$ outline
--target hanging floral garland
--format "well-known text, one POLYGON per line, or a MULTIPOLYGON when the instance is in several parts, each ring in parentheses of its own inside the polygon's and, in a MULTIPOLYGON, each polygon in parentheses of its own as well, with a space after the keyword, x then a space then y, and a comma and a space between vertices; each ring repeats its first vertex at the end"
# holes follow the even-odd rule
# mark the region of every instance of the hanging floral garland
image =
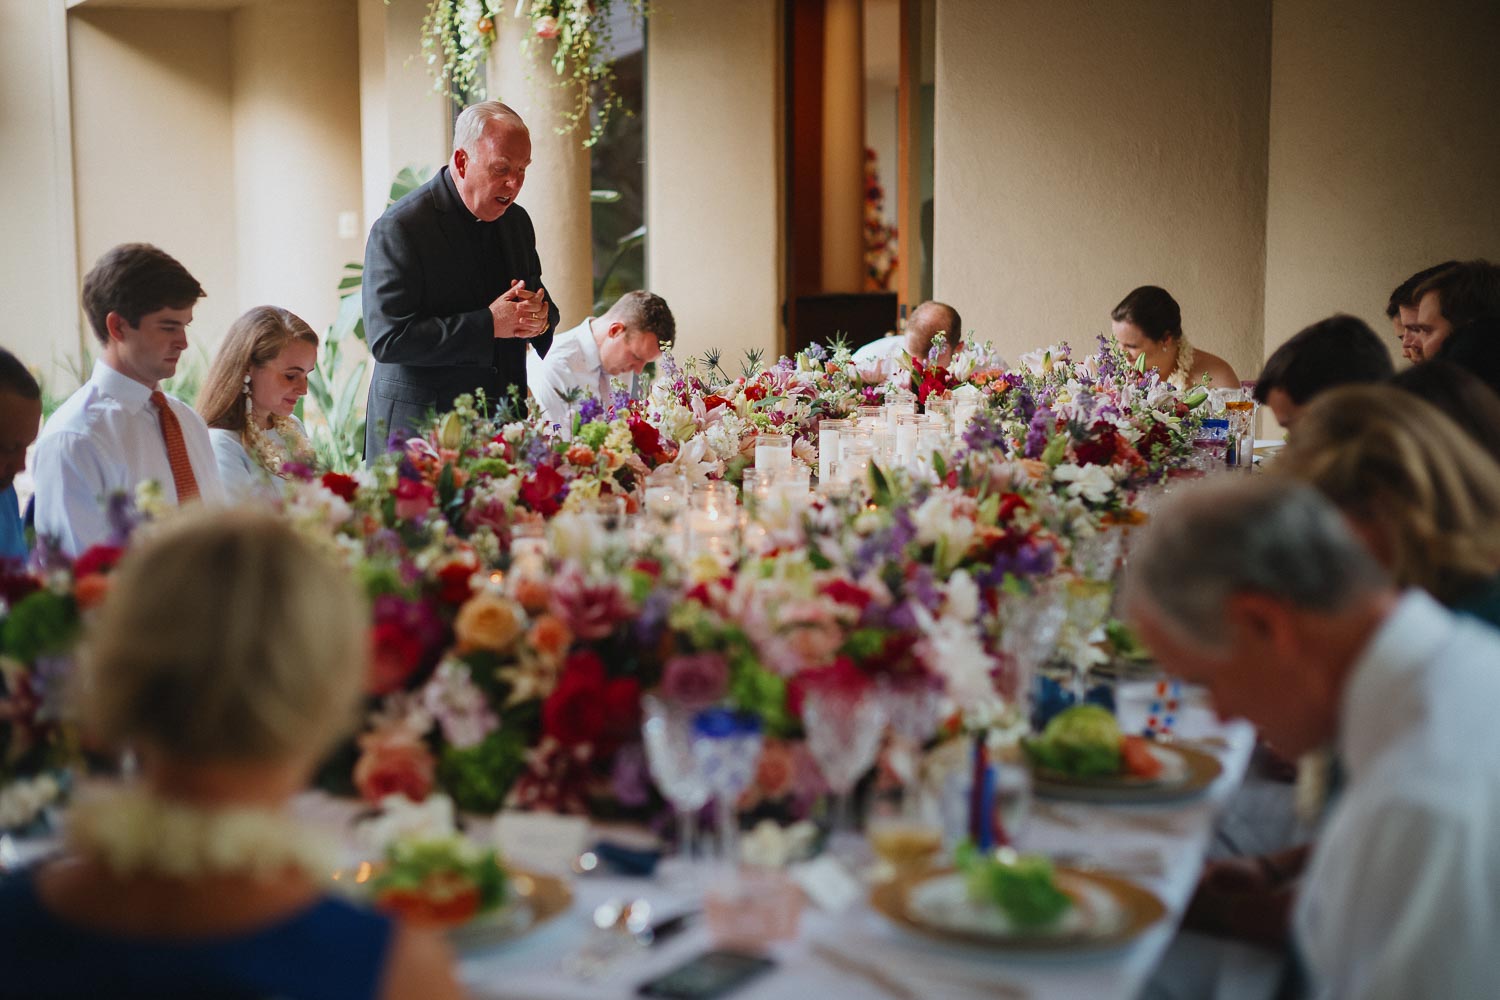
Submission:
MULTIPOLYGON (((583 146, 592 147, 601 137, 612 113, 624 105, 614 86, 614 70, 605 57, 609 47, 611 9, 621 4, 643 20, 649 13, 647 0, 517 0, 513 16, 526 18, 531 26, 522 48, 529 54, 543 41, 556 39, 556 46, 550 61, 563 86, 574 86, 577 97, 572 110, 564 112, 559 135, 586 130, 583 146), (600 91, 597 101, 594 92, 596 84, 600 91)), ((438 91, 458 103, 482 99, 486 90, 479 69, 496 36, 496 19, 507 16, 503 9, 509 0, 431 0, 422 28, 422 45, 438 91)))

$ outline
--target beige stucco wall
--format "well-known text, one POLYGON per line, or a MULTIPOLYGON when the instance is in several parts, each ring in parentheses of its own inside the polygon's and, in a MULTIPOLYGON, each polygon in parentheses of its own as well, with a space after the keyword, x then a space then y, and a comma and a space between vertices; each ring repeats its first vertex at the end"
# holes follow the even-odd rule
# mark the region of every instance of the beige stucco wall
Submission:
POLYGON ((435 91, 420 44, 420 29, 427 6, 425 0, 358 0, 360 123, 363 177, 363 204, 362 235, 366 234, 376 218, 384 211, 393 178, 405 166, 436 170, 448 156, 448 112, 445 99, 435 91))
POLYGON ((968 327, 995 342, 1009 356, 1063 338, 1092 348, 1094 334, 1108 331, 1108 312, 1133 286, 1164 285, 1181 301, 1187 335, 1250 377, 1261 359, 1270 23, 1270 0, 1169 0, 1112 4, 1018 0, 937 0, 935 180, 935 296, 957 305, 968 327))
POLYGON ((667 299, 677 320, 679 357, 719 347, 731 372, 745 349, 758 348, 774 357, 780 342, 783 262, 781 25, 778 2, 709 4, 696 0, 656 0, 650 30, 646 83, 647 284, 667 299))
POLYGON ((268 303, 291 309, 320 332, 330 324, 339 305, 337 286, 344 262, 362 260, 363 244, 359 66, 356 0, 282 0, 248 6, 234 12, 230 28, 233 73, 231 78, 238 309, 268 303), (346 235, 340 235, 340 214, 345 214, 346 235))
POLYGON ((1304 325, 1338 311, 1355 313, 1384 335, 1390 328, 1383 311, 1390 290, 1416 270, 1451 257, 1500 259, 1500 62, 1495 47, 1500 35, 1500 4, 1487 0, 1420 5, 1400 0, 1365 0, 1355 12, 1341 0, 1278 0, 1275 6, 1265 309, 1267 354, 1304 325))
POLYGON ((0 343, 34 368, 55 389, 71 382, 65 361, 78 355, 80 343, 79 316, 76 299, 71 150, 66 131, 69 115, 65 17, 60 6, 35 0, 0 0, 0 216, 4 221, 0 250, 0 301, 4 301, 6 316, 0 343))
POLYGON ((75 160, 76 164, 79 276, 109 247, 128 240, 154 242, 179 259, 199 280, 209 295, 198 304, 190 336, 209 353, 238 310, 231 82, 229 12, 78 9, 69 18, 75 160))

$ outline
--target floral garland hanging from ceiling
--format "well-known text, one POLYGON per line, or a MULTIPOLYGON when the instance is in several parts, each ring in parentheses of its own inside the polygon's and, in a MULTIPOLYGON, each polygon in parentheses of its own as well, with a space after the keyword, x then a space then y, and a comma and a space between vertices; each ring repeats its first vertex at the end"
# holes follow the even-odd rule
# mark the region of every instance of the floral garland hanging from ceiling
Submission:
POLYGON ((522 49, 529 54, 540 44, 556 40, 550 61, 559 79, 558 86, 575 86, 576 101, 556 130, 561 135, 585 129, 584 147, 590 147, 599 140, 612 114, 624 105, 614 86, 614 72, 608 58, 612 9, 623 7, 642 20, 649 15, 648 0, 518 0, 511 14, 505 12, 510 0, 431 0, 422 28, 422 45, 438 91, 461 105, 485 97, 485 87, 480 68, 497 35, 497 19, 508 16, 528 19, 530 26, 522 49))

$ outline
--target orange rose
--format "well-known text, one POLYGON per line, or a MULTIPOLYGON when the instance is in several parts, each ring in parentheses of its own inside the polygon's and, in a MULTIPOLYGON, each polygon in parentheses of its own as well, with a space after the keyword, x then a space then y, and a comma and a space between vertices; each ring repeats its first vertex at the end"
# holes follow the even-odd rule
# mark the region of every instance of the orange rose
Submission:
POLYGON ((454 629, 460 653, 481 649, 503 654, 513 645, 523 631, 523 615, 513 602, 482 590, 470 598, 460 609, 454 623, 454 629))
POLYGON ((532 577, 512 577, 514 584, 514 597, 528 613, 536 613, 546 609, 550 601, 550 589, 545 580, 532 577))
POLYGON ((1030 459, 1022 458, 1017 460, 1017 464, 1026 472, 1031 479, 1036 480, 1041 480, 1045 475, 1047 471, 1047 467, 1045 463, 1035 459, 1030 459))
POLYGON ((575 443, 567 451, 565 457, 569 463, 579 466, 592 466, 596 459, 594 451, 586 445, 581 443, 575 443))
POLYGON ((528 644, 543 656, 553 659, 559 659, 567 650, 573 639, 572 633, 558 617, 546 612, 538 617, 529 631, 527 637, 528 644))
POLYGON ((75 580, 73 588, 73 595, 78 606, 82 609, 92 608, 102 601, 109 589, 109 581, 106 575, 102 573, 90 573, 75 580))

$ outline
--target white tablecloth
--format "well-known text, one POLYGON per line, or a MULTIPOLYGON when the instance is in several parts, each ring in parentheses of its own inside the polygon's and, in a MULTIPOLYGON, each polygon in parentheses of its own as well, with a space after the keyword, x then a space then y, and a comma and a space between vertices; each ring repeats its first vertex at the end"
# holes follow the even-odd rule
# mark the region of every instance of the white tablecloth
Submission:
MULTIPOLYGON (((1107 864, 1110 858, 1146 850, 1158 851, 1164 867, 1160 877, 1134 877, 1164 900, 1169 916, 1126 945, 1103 951, 1048 956, 989 953, 921 938, 895 928, 863 902, 839 915, 805 911, 798 940, 771 949, 778 968, 735 993, 736 1000, 764 1000, 787 997, 835 1000, 899 995, 829 964, 809 946, 816 941, 877 968, 915 996, 927 998, 1012 997, 1134 1000, 1163 955, 1194 887, 1217 813, 1242 781, 1255 738, 1248 723, 1218 724, 1205 709, 1189 708, 1178 731, 1185 738, 1217 737, 1225 742, 1219 755, 1225 771, 1204 796, 1183 803, 1132 807, 1049 802, 1036 808, 1017 838, 1021 850, 1092 856, 1107 864)), ((703 919, 697 919, 680 935, 611 963, 603 976, 586 982, 564 971, 564 961, 590 937, 593 908, 608 900, 645 898, 660 915, 696 908, 701 904, 652 880, 592 875, 575 879, 573 908, 530 934, 483 953, 463 956, 459 972, 475 997, 514 1000, 602 1000, 635 996, 636 986, 712 947, 703 919)), ((351 804, 313 794, 299 800, 297 812, 348 831, 351 804)), ((54 844, 34 841, 8 844, 7 864, 25 863, 54 844)))
MULTIPOLYGON (((1009 985, 1016 996, 1134 1000, 1167 947, 1196 882, 1217 812, 1241 782, 1253 745, 1253 729, 1242 722, 1220 727, 1206 712, 1190 710, 1179 731, 1186 737, 1220 736, 1228 745, 1219 753, 1225 770, 1205 796, 1180 804, 1130 807, 1057 803, 1036 809, 1018 838, 1021 849, 1109 858, 1149 848, 1160 852, 1165 872, 1158 878, 1134 878, 1154 892, 1168 905, 1168 917, 1125 946, 1105 951, 1052 956, 984 953, 959 946, 947 946, 898 930, 863 903, 841 916, 805 911, 799 939, 771 949, 778 968, 735 993, 737 1000, 870 998, 893 995, 822 960, 809 945, 818 941, 880 969, 917 996, 935 998, 996 997, 1009 985)), ((488 953, 464 957, 460 972, 475 996, 516 1000, 601 1000, 633 996, 639 983, 666 972, 712 946, 702 919, 669 941, 611 964, 602 978, 584 982, 564 972, 564 959, 588 938, 592 909, 606 900, 644 898, 662 915, 695 906, 695 902, 645 879, 589 876, 576 880, 574 909, 532 934, 488 953)))

